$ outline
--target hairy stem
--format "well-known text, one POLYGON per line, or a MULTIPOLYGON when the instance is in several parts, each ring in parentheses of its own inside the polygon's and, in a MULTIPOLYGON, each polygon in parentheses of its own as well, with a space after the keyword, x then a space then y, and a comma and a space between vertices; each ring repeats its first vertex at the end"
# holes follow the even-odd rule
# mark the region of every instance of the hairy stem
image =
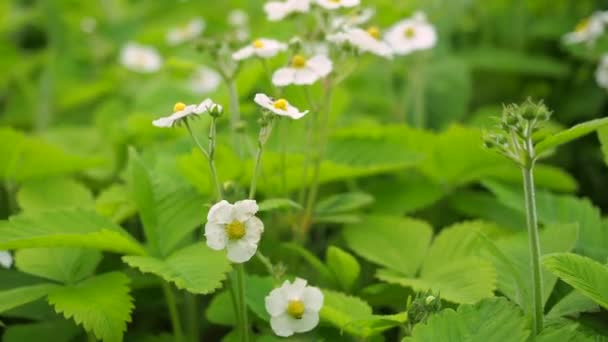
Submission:
POLYGON ((239 327, 241 339, 242 342, 249 342, 249 332, 248 313, 245 296, 245 272, 243 263, 236 265, 236 278, 238 287, 238 291, 237 295, 239 299, 238 302, 240 302, 240 318, 239 327))
POLYGON ((209 137, 209 147, 208 162, 212 177, 212 180, 214 184, 216 195, 218 201, 222 200, 223 196, 220 183, 215 164, 215 159, 216 133, 216 122, 217 118, 212 116, 212 121, 210 126, 209 137))
POLYGON ((181 326, 181 322, 174 294, 172 289, 169 284, 163 281, 162 283, 162 287, 165 297, 169 312, 175 340, 177 342, 183 342, 183 335, 181 326))

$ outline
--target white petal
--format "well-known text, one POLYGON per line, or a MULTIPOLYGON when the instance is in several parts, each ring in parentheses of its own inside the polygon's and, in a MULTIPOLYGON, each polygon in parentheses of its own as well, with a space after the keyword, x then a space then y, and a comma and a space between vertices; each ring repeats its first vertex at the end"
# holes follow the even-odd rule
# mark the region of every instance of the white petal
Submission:
POLYGON ((288 108, 286 115, 295 120, 299 119, 306 115, 308 112, 309 111, 300 112, 298 108, 295 107, 290 105, 288 108))
POLYGON ((310 7, 310 0, 288 0, 287 3, 291 11, 305 13, 309 11, 310 7))
POLYGON ((241 201, 237 201, 234 205, 236 219, 240 221, 240 222, 244 222, 253 216, 259 209, 256 200, 243 200, 241 201))
POLYGON ((205 232, 206 242, 209 247, 215 250, 221 250, 225 248, 228 239, 225 230, 225 226, 217 223, 207 222, 205 226, 205 232))
POLYGON ((272 316, 270 321, 272 330, 274 331, 276 335, 283 337, 288 337, 294 334, 294 329, 291 322, 293 319, 287 314, 277 316, 273 317, 272 316))
POLYGON ((339 1, 325 0, 317 0, 317 4, 322 7, 329 10, 337 9, 341 7, 341 5, 339 1))
POLYGON ((292 322, 292 327, 294 331, 300 333, 307 332, 313 329, 318 325, 319 321, 319 314, 316 312, 305 312, 300 319, 292 319, 291 324, 292 322))
POLYGON ((302 68, 304 69, 299 69, 295 70, 294 79, 293 83, 297 85, 310 85, 315 83, 320 77, 313 69, 307 68, 302 68))
POLYGON ((306 311, 316 312, 320 311, 323 305, 324 300, 324 296, 319 288, 309 286, 303 289, 301 301, 305 304, 304 305, 306 311))
POLYGON ((238 61, 246 59, 250 57, 254 54, 255 50, 254 50, 253 46, 249 45, 232 54, 233 59, 238 61))
POLYGON ((307 282, 306 280, 300 278, 296 278, 291 284, 286 287, 286 292, 289 300, 300 300, 302 297, 303 291, 306 286, 307 282))
POLYGON ((360 4, 360 0, 340 0, 340 4, 344 7, 347 8, 357 6, 360 4))
POLYGON ((238 240, 234 241, 229 240, 227 244, 227 256, 229 260, 235 263, 243 263, 251 259, 255 254, 257 250, 257 244, 253 244, 249 243, 243 239, 238 240))
POLYGON ((285 3, 281 2, 276 2, 272 1, 274 2, 269 2, 264 5, 264 11, 266 12, 268 20, 273 21, 277 21, 281 20, 287 16, 290 12, 285 3))
POLYGON ((12 266, 13 262, 13 258, 10 252, 6 251, 0 251, 0 266, 1 266, 5 268, 9 268, 12 266))
POLYGON ((323 55, 317 55, 307 61, 307 66, 315 71, 320 77, 324 77, 328 75, 332 71, 333 65, 331 60, 327 56, 323 55))
POLYGON ((273 105, 273 101, 270 97, 265 94, 261 93, 257 93, 254 98, 254 102, 263 107, 269 109, 271 109, 273 105))
POLYGON ((244 222, 246 230, 246 234, 242 239, 249 243, 253 243, 257 244, 259 241, 264 230, 264 226, 262 221, 256 216, 253 216, 244 222))
POLYGON ((230 223, 235 220, 235 215, 234 206, 225 200, 222 200, 211 207, 208 214, 207 218, 208 222, 220 224, 226 224, 230 223))
POLYGON ((272 83, 276 86, 281 87, 289 85, 293 83, 294 83, 295 77, 296 69, 288 67, 284 68, 282 68, 277 70, 273 75, 272 79, 272 83))
POLYGON ((278 288, 274 289, 270 292, 268 296, 265 297, 265 307, 270 316, 273 317, 284 314, 286 311, 288 304, 288 300, 284 290, 281 286, 278 288))
POLYGON ((196 113, 200 114, 206 112, 208 112, 213 109, 214 106, 219 106, 221 109, 221 106, 215 103, 210 99, 209 98, 204 100, 193 110, 196 113))

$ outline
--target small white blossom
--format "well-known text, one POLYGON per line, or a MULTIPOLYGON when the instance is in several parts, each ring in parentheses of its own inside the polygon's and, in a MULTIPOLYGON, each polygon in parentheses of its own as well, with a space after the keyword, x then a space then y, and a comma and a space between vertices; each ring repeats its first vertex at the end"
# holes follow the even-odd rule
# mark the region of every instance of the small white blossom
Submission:
POLYGON ((208 214, 207 221, 205 228, 205 234, 208 246, 215 250, 220 250, 227 249, 227 256, 229 260, 235 263, 242 263, 247 261, 255 255, 264 227, 263 222, 255 216, 259 208, 255 200, 248 200, 238 201, 233 204, 223 200, 212 206, 208 214))
POLYGON ((360 4, 360 0, 316 0, 317 5, 318 5, 326 9, 331 10, 343 8, 349 8, 357 6, 360 4))
POLYGON ((177 123, 188 118, 190 116, 198 116, 204 113, 214 110, 222 111, 222 106, 216 104, 210 99, 206 99, 199 104, 195 104, 187 105, 181 102, 176 103, 174 106, 174 112, 170 116, 164 117, 158 119, 153 121, 153 126, 164 128, 169 127, 173 127, 177 123))
POLYGON ((323 294, 318 287, 307 286, 307 281, 296 277, 293 283, 285 281, 282 286, 271 291, 269 295, 265 298, 265 303, 266 311, 271 315, 271 327, 277 336, 287 337, 297 333, 307 332, 315 328, 319 321, 319 312, 323 306, 324 298, 323 294))
POLYGON ((273 74, 272 81, 274 85, 281 87, 292 84, 299 85, 309 85, 313 84, 318 80, 328 75, 333 70, 333 65, 330 59, 324 55, 317 55, 309 59, 307 59, 301 55, 297 55, 292 58, 290 66, 279 69, 273 74))
POLYGON ((375 27, 370 27, 367 31, 359 28, 347 28, 342 32, 331 35, 329 35, 327 39, 332 42, 339 44, 349 43, 357 48, 361 51, 365 52, 369 52, 376 55, 387 58, 392 58, 392 50, 388 44, 381 40, 380 30, 375 27))
POLYGON ((12 266, 13 262, 13 258, 10 252, 6 251, 0 251, 0 266, 1 266, 8 269, 9 268, 12 266))
POLYGON ((342 16, 338 16, 332 19, 331 24, 332 30, 336 30, 341 29, 346 27, 350 27, 362 25, 368 22, 375 14, 375 10, 372 8, 365 8, 355 13, 342 16))
POLYGON ((563 39, 565 43, 569 44, 586 43, 592 43, 604 33, 604 27, 608 21, 608 11, 596 11, 591 16, 580 21, 576 26, 574 31, 566 34, 563 39))
POLYGON ((153 47, 141 45, 133 42, 128 42, 122 49, 120 55, 120 61, 123 66, 133 71, 143 73, 150 73, 158 71, 161 67, 163 62, 162 58, 155 48, 153 47))
POLYGON ((266 13, 268 20, 273 21, 279 21, 294 13, 307 13, 310 9, 310 0, 287 0, 285 1, 275 1, 267 2, 264 6, 264 10, 266 13))
POLYGON ((405 55, 418 50, 424 50, 429 49, 435 46, 437 41, 437 34, 434 26, 427 21, 426 17, 423 13, 419 12, 412 17, 401 21, 396 24, 389 30, 385 36, 385 39, 393 50, 393 53, 400 55, 405 55))
POLYGON ((214 70, 208 67, 200 66, 195 71, 193 75, 189 81, 189 87, 192 92, 200 95, 210 93, 216 90, 220 85, 222 80, 220 74, 214 70))
POLYGON ((259 93, 255 95, 254 101, 259 105, 268 110, 280 116, 285 116, 289 117, 293 119, 299 119, 306 115, 309 111, 300 112, 300 110, 292 105, 286 100, 282 98, 275 100, 264 94, 259 93))
POLYGON ((230 12, 228 16, 228 22, 231 26, 238 27, 246 26, 249 22, 249 18, 248 13, 241 9, 235 9, 230 12))
POLYGON ((182 43, 188 41, 192 40, 198 37, 203 31, 206 25, 205 21, 201 18, 196 18, 182 26, 176 27, 171 29, 167 32, 166 37, 167 42, 171 45, 177 45, 182 43))
POLYGON ((608 54, 604 54, 606 55, 603 55, 597 68, 595 74, 596 81, 599 86, 605 89, 608 89, 608 54))
POLYGON ((280 52, 287 50, 287 45, 278 41, 271 39, 261 38, 257 39, 250 44, 235 52, 232 56, 233 59, 238 61, 249 58, 252 56, 255 56, 261 58, 268 58, 276 56, 280 52))

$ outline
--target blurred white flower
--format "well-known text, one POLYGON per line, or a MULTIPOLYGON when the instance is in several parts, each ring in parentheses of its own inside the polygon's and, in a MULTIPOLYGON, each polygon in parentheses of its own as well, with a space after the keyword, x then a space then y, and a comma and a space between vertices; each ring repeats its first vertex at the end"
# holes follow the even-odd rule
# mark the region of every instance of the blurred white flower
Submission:
POLYGON ((248 200, 238 201, 233 204, 223 200, 212 206, 208 214, 207 221, 205 228, 205 234, 208 246, 215 250, 220 250, 227 249, 227 256, 229 260, 235 263, 242 263, 247 261, 255 255, 264 227, 263 222, 255 216, 259 208, 255 200, 248 200))
POLYGON ((375 14, 375 10, 372 8, 365 8, 361 10, 354 13, 342 16, 338 16, 332 19, 331 24, 332 31, 333 30, 343 29, 342 28, 362 25, 368 22, 375 14))
POLYGON ((264 6, 264 10, 266 13, 268 20, 273 21, 279 21, 294 13, 307 13, 310 9, 310 0, 287 0, 285 1, 273 1, 267 2, 264 6))
POLYGON ((385 35, 385 39, 390 46, 395 54, 404 55, 411 53, 415 51, 429 49, 435 46, 437 42, 437 34, 434 26, 427 21, 424 13, 418 12, 412 17, 401 21, 394 25, 385 35))
POLYGON ((249 22, 249 18, 248 13, 241 9, 235 9, 231 11, 230 10, 228 17, 228 22, 231 26, 238 27, 246 26, 249 22))
POLYGON ((86 17, 81 20, 80 25, 82 31, 89 34, 94 32, 97 26, 97 22, 95 18, 91 17, 86 17))
POLYGON ((235 39, 239 42, 244 42, 249 40, 250 38, 250 32, 248 28, 246 27, 239 27, 241 28, 237 28, 234 32, 234 35, 235 39))
POLYGON ((261 39, 257 39, 250 44, 235 52, 232 56, 233 59, 238 61, 249 58, 252 56, 255 56, 261 58, 268 58, 276 56, 280 52, 287 50, 287 45, 276 40, 263 38, 259 38, 261 39))
POLYGON ((318 287, 307 286, 306 280, 300 278, 296 278, 293 283, 285 281, 282 286, 271 291, 269 295, 265 298, 265 303, 266 311, 271 315, 271 327, 277 336, 287 337, 297 333, 307 332, 315 328, 319 321, 319 312, 323 306, 324 298, 323 294, 318 287))
POLYGON ((202 114, 213 110, 217 110, 222 111, 222 106, 215 103, 210 99, 206 99, 199 104, 195 104, 187 105, 181 102, 176 103, 174 106, 173 112, 170 116, 164 117, 158 119, 153 121, 153 126, 164 128, 169 127, 173 127, 177 123, 188 118, 190 116, 198 116, 202 114))
POLYGON ((599 86, 605 89, 608 89, 608 54, 604 54, 606 55, 603 55, 597 68, 595 74, 596 81, 599 86))
POLYGON ((576 26, 574 31, 566 34, 563 39, 565 43, 570 44, 583 43, 581 42, 592 43, 603 34, 605 24, 608 23, 608 11, 596 11, 591 16, 580 21, 576 26))
POLYGON ((320 6, 326 9, 331 10, 342 8, 349 8, 357 6, 360 4, 360 0, 316 0, 316 3, 320 6))
POLYGON ((198 37, 203 31, 206 25, 205 21, 201 18, 195 18, 190 21, 184 25, 172 28, 167 32, 166 37, 167 42, 171 45, 177 45, 182 43, 188 41, 192 40, 198 37))
POLYGON ((189 87, 193 93, 200 95, 210 93, 216 90, 220 85, 222 80, 220 74, 214 70, 208 67, 204 66, 199 66, 195 71, 193 75, 189 81, 189 87))
POLYGON ((129 42, 121 49, 120 56, 120 63, 127 68, 133 71, 143 73, 150 73, 158 71, 161 67, 163 62, 162 58, 154 47, 142 45, 133 42, 129 42))
POLYGON ((379 28, 375 27, 370 27, 369 29, 365 30, 358 28, 346 28, 341 32, 327 36, 327 39, 332 42, 339 44, 349 43, 357 48, 361 51, 365 52, 369 52, 376 55, 387 58, 392 58, 392 49, 387 43, 381 40, 381 33, 379 28))
POLYGON ((10 252, 6 251, 0 251, 0 266, 1 266, 8 269, 9 268, 12 266, 13 262, 13 258, 10 252))
POLYGON ((259 93, 255 95, 254 100, 257 104, 279 116, 285 116, 289 117, 293 119, 299 119, 306 115, 309 111, 300 112, 300 110, 292 105, 286 100, 282 98, 275 100, 264 94, 259 93))
POLYGON ((309 59, 307 59, 300 55, 296 55, 292 58, 290 66, 279 69, 273 74, 272 81, 274 85, 281 87, 292 84, 299 85, 309 85, 313 84, 318 80, 328 75, 332 71, 333 67, 332 61, 326 55, 317 55, 309 59))

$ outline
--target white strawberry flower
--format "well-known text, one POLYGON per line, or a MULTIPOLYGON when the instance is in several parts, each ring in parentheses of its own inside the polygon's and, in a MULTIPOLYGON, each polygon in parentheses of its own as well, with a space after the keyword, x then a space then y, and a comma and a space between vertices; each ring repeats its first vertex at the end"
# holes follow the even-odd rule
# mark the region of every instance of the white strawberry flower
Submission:
POLYGON ((319 312, 323 306, 324 298, 323 294, 320 289, 316 287, 308 286, 305 279, 296 278, 293 283, 285 281, 282 286, 271 291, 269 295, 265 298, 265 303, 266 311, 271 315, 271 328, 278 336, 287 337, 297 333, 307 332, 315 328, 319 321, 319 312))
POLYGON ((220 74, 213 69, 205 66, 199 66, 195 71, 189 81, 189 87, 192 92, 200 95, 210 93, 216 90, 220 85, 222 80, 220 74))
POLYGON ((608 11, 596 11, 591 16, 580 21, 576 26, 574 31, 566 34, 563 39, 565 43, 569 44, 586 43, 592 43, 604 33, 604 27, 608 21, 608 11))
POLYGON ((121 49, 120 56, 120 63, 128 69, 136 72, 145 73, 150 73, 158 71, 161 67, 163 62, 162 58, 154 47, 142 45, 133 42, 129 42, 121 49))
POLYGON ((293 119, 299 119, 306 115, 309 111, 300 112, 300 110, 292 105, 286 100, 282 98, 275 100, 264 94, 259 93, 255 95, 254 100, 257 104, 275 114, 281 116, 285 116, 289 117, 293 119))
POLYGON ((608 89, 608 54, 604 54, 606 55, 603 55, 597 68, 595 74, 596 81, 599 86, 605 89, 608 89))
POLYGON ((188 41, 192 40, 198 37, 204 30, 206 25, 205 21, 201 18, 195 18, 182 26, 175 27, 169 30, 166 35, 166 41, 171 45, 177 45, 182 43, 188 41))
POLYGON ((235 263, 244 263, 250 259, 255 255, 264 227, 263 222, 255 216, 259 208, 255 200, 248 200, 238 201, 233 204, 223 200, 211 207, 207 218, 207 222, 205 226, 205 233, 207 245, 214 250, 221 250, 226 249, 228 259, 235 263))
POLYGON ((279 21, 285 18, 294 13, 305 13, 309 12, 310 8, 310 0, 287 0, 285 1, 273 1, 267 2, 264 6, 264 10, 266 13, 268 21, 279 21))
POLYGON ((261 58, 270 58, 276 56, 280 52, 287 50, 287 45, 276 40, 263 38, 259 38, 261 39, 257 39, 250 44, 235 52, 232 56, 233 59, 238 61, 242 60, 255 56, 261 58))
POLYGON ((437 42, 437 34, 434 26, 427 21, 425 16, 422 12, 418 12, 413 17, 401 21, 394 25, 385 35, 385 39, 392 49, 394 54, 402 55, 406 55, 416 51, 429 49, 435 46, 437 42))
POLYGON ((361 51, 365 52, 369 52, 376 55, 387 58, 392 58, 392 50, 388 44, 381 40, 381 35, 380 30, 376 27, 371 27, 366 30, 358 28, 346 28, 341 32, 327 36, 327 39, 332 42, 339 44, 349 43, 357 48, 361 51))
POLYGON ((313 84, 318 80, 328 75, 332 71, 333 67, 332 61, 326 55, 317 55, 309 59, 307 59, 300 55, 296 55, 292 58, 290 66, 279 69, 273 74, 272 81, 275 86, 282 87, 292 84, 299 85, 309 85, 313 84))
POLYGON ((360 0, 316 0, 317 5, 318 5, 326 9, 331 10, 343 8, 349 8, 357 6, 360 4, 360 0))
POLYGON ((10 252, 6 251, 0 251, 0 266, 1 266, 8 269, 9 267, 10 269, 13 263, 13 258, 10 252))
POLYGON ((215 103, 210 99, 206 99, 199 104, 193 104, 187 105, 181 102, 176 103, 174 106, 173 113, 167 117, 163 117, 153 121, 153 126, 164 128, 168 127, 172 127, 176 124, 186 119, 191 116, 198 116, 204 113, 207 113, 211 111, 222 111, 222 106, 215 103))

